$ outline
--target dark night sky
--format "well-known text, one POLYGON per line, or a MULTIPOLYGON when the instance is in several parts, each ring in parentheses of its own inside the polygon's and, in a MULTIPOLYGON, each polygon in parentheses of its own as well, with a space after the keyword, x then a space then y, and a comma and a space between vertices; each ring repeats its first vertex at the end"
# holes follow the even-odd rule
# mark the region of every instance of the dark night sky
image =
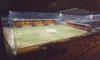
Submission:
POLYGON ((99 0, 9 0, 8 3, 8 5, 7 5, 9 9, 9 10, 13 10, 26 11, 40 11, 51 12, 55 12, 61 10, 72 8, 77 8, 88 9, 94 11, 100 11, 99 6, 100 8, 99 4, 100 4, 99 0))

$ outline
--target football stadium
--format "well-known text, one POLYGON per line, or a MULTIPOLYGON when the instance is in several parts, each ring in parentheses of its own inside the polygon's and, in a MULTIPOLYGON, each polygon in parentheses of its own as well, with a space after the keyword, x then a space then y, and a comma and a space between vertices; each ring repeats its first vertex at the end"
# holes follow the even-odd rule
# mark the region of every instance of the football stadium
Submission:
MULTIPOLYGON (((38 53, 39 55, 43 54, 41 55, 43 56, 39 58, 46 60, 47 58, 46 58, 42 57, 48 55, 46 56, 48 57, 50 54, 51 58, 53 55, 58 56, 58 55, 63 53, 64 52, 68 54, 69 55, 64 57, 68 58, 66 57, 71 58, 71 56, 78 56, 78 55, 90 50, 91 49, 96 46, 99 39, 98 37, 100 37, 99 32, 99 20, 96 20, 96 17, 100 15, 99 14, 93 15, 75 15, 65 14, 61 11, 58 13, 48 13, 30 12, 22 12, 10 11, 8 16, 6 17, 2 17, 3 21, 3 30, 4 36, 12 50, 14 55, 21 56, 19 55, 29 54, 30 56, 30 53, 33 54, 34 58, 32 56, 32 59, 38 59, 37 57, 38 53)), ((77 9, 75 8, 74 8, 75 10, 77 9)), ((61 58, 63 57, 58 57, 61 58)))
POLYGON ((0 0, 0 60, 100 60, 100 0, 0 0))

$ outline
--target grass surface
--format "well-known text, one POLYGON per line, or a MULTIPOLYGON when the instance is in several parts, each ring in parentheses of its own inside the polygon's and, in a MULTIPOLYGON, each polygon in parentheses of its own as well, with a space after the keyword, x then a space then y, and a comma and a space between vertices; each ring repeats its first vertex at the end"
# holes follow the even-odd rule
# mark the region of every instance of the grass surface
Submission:
POLYGON ((34 45, 39 44, 50 42, 57 40, 64 39, 72 37, 81 35, 87 32, 83 30, 82 30, 67 26, 61 25, 54 25, 50 26, 44 26, 38 27, 40 26, 28 28, 14 28, 14 33, 15 37, 16 45, 18 48, 22 48, 34 45), (57 31, 55 32, 47 32, 46 29, 53 29, 57 31))

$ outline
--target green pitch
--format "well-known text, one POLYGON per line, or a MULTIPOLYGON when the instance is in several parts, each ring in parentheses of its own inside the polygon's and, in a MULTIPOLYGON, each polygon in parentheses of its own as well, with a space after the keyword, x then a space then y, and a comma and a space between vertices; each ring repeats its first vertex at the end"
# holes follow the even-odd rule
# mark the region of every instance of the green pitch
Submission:
POLYGON ((67 26, 61 25, 53 25, 49 26, 42 26, 38 27, 40 26, 35 27, 25 28, 14 28, 14 32, 15 40, 17 48, 22 48, 34 45, 38 44, 42 44, 45 43, 59 40, 68 38, 81 35, 87 32, 86 31, 82 30, 67 26))

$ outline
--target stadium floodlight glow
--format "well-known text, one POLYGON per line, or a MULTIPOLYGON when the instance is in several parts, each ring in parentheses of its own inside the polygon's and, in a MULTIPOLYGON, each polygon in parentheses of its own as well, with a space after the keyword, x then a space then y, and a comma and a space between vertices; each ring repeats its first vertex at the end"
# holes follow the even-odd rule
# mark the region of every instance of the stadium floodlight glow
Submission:
POLYGON ((20 20, 17 18, 12 19, 15 21, 20 20))
POLYGON ((62 16, 62 13, 59 13, 59 16, 62 16))
POLYGON ((93 15, 91 13, 90 18, 91 19, 93 19, 93 15))
POLYGON ((12 13, 10 10, 9 13, 12 13))

